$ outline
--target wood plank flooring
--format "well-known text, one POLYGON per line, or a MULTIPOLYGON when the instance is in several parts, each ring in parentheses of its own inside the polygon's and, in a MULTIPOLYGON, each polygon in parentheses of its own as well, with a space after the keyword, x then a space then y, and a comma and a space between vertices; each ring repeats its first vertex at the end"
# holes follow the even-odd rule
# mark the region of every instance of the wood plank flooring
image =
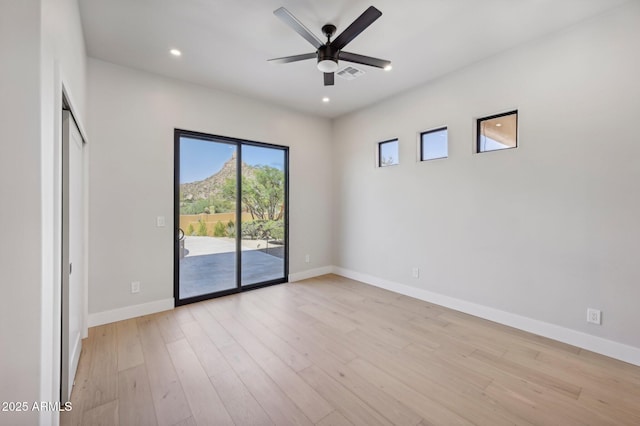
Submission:
POLYGON ((174 310, 93 328, 85 340, 72 397, 73 410, 61 414, 61 425, 322 425, 640 425, 640 368, 571 346, 337 276, 329 275, 300 282, 280 285, 181 307, 174 310))

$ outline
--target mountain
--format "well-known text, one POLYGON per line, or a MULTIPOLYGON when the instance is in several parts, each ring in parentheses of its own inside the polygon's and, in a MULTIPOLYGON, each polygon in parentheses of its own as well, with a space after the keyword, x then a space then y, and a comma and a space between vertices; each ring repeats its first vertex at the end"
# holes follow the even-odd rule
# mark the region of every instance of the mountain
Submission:
MULTIPOLYGON (((236 153, 234 152, 232 156, 222 167, 218 172, 203 180, 189 183, 180 184, 180 191, 184 200, 193 201, 212 198, 221 198, 224 185, 227 179, 236 179, 236 153)), ((255 168, 243 162, 242 165, 243 176, 253 177, 255 173, 255 168)))

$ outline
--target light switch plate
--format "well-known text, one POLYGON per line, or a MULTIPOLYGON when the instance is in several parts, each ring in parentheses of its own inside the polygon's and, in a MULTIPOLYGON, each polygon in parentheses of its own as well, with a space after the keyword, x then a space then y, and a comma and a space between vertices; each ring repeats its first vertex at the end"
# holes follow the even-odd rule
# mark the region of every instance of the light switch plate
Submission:
POLYGON ((158 216, 157 219, 157 227, 165 227, 166 223, 165 218, 164 216, 158 216))

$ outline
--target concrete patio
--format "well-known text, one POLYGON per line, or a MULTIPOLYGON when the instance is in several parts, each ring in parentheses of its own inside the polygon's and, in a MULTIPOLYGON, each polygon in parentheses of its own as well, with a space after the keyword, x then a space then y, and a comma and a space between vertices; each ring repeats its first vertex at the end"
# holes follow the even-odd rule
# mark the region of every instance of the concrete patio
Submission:
MULTIPOLYGON (((236 288, 236 241, 232 238, 196 236, 185 236, 185 257, 180 260, 180 299, 236 288)), ((269 244, 269 249, 265 240, 242 240, 242 286, 254 284, 284 277, 284 246, 269 244)))

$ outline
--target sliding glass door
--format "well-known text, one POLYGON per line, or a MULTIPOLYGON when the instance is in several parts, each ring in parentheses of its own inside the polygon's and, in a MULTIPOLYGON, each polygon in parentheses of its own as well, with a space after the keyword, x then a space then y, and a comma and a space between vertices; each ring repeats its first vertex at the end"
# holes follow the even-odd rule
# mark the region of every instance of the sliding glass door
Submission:
POLYGON ((179 142, 180 157, 179 172, 179 192, 178 201, 179 207, 178 241, 179 299, 186 299, 236 288, 238 258, 235 237, 237 218, 235 201, 225 194, 225 189, 237 187, 237 157, 238 147, 234 144, 182 136, 179 142))
POLYGON ((285 282, 288 274, 287 247, 288 148, 280 146, 176 130, 175 135, 175 225, 176 230, 175 253, 175 301, 179 305, 257 287, 285 282))
POLYGON ((285 150, 253 145, 242 145, 242 184, 241 209, 244 214, 241 219, 242 272, 241 277, 241 286, 249 286, 263 281, 281 278, 285 265, 286 246, 285 242, 286 154, 285 150))

